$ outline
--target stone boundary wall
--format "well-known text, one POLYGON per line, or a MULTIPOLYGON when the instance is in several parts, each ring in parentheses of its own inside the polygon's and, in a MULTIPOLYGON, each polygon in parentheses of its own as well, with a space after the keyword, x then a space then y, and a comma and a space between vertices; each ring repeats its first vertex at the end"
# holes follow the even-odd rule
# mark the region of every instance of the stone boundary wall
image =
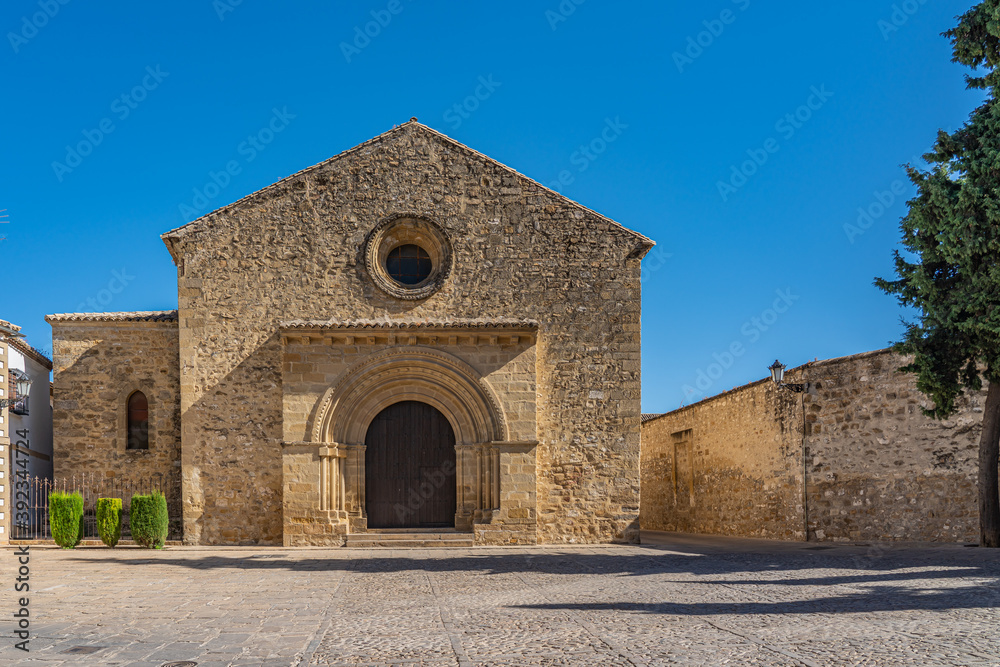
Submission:
POLYGON ((788 372, 786 382, 809 383, 803 395, 775 388, 768 378, 650 420, 642 425, 642 527, 646 529, 803 540, 807 521, 810 541, 978 541, 976 476, 978 446, 985 390, 959 399, 959 413, 941 422, 924 416, 920 409, 931 404, 916 388, 915 376, 897 371, 907 360, 887 349, 808 364, 788 372))
POLYGON ((985 391, 961 398, 957 415, 943 422, 923 416, 920 407, 930 407, 931 401, 917 390, 915 376, 898 372, 908 359, 886 350, 809 365, 804 371, 814 388, 805 396, 809 520, 811 540, 901 540, 978 542, 977 458, 985 391))
POLYGON ((642 425, 642 492, 640 518, 642 529, 783 539, 803 539, 805 530, 802 496, 802 422, 798 395, 772 390, 769 381, 752 384, 648 421, 642 425))

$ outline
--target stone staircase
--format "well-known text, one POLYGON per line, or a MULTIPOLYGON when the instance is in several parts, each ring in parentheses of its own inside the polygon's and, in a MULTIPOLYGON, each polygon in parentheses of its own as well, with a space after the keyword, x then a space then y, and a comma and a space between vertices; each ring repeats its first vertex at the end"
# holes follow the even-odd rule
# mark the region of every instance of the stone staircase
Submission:
POLYGON ((423 548, 446 547, 470 547, 474 545, 473 532, 460 532, 453 529, 374 529, 364 533, 347 535, 344 548, 423 548))

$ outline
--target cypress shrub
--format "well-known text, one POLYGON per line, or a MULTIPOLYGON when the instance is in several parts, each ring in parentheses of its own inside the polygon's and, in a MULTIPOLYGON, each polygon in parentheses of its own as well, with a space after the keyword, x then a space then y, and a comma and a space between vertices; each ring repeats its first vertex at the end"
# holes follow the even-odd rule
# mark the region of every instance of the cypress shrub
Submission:
POLYGON ((67 493, 57 491, 49 494, 49 517, 51 533, 56 544, 64 548, 72 548, 79 544, 83 537, 83 525, 84 505, 82 496, 79 492, 67 493))
POLYGON ((130 506, 130 526, 133 539, 141 546, 148 548, 162 548, 166 540, 168 529, 168 520, 167 505, 165 497, 160 491, 156 490, 149 495, 133 495, 130 506))
POLYGON ((122 499, 118 498, 98 498, 96 506, 96 516, 98 532, 103 543, 107 546, 114 548, 120 539, 121 533, 122 499))

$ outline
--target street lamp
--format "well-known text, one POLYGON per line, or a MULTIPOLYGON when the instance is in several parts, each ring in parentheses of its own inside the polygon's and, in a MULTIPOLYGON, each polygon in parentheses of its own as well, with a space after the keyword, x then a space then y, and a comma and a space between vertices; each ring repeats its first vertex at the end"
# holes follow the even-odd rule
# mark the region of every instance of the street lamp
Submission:
POLYGON ((8 408, 28 398, 32 382, 28 376, 20 370, 11 368, 9 372, 13 378, 15 387, 14 396, 7 398, 0 399, 0 409, 8 408))
POLYGON ((795 384, 783 383, 786 366, 780 363, 777 359, 768 369, 770 371, 772 380, 778 388, 786 389, 798 393, 805 391, 805 384, 795 384))

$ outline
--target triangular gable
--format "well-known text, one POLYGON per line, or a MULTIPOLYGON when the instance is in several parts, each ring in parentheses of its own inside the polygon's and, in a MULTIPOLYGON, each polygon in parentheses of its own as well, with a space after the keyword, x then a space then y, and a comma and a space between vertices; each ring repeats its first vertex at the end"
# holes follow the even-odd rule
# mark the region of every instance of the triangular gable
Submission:
POLYGON ((292 174, 276 182, 217 209, 179 227, 162 234, 161 238, 174 256, 171 240, 181 238, 206 226, 211 218, 215 216, 262 195, 282 184, 326 166, 371 146, 383 142, 390 137, 408 130, 417 130, 428 134, 457 150, 494 165, 582 211, 588 213, 633 236, 638 244, 637 251, 642 256, 656 243, 647 237, 549 188, 506 165, 459 142, 419 122, 414 118, 407 122, 321 162, 292 174))

